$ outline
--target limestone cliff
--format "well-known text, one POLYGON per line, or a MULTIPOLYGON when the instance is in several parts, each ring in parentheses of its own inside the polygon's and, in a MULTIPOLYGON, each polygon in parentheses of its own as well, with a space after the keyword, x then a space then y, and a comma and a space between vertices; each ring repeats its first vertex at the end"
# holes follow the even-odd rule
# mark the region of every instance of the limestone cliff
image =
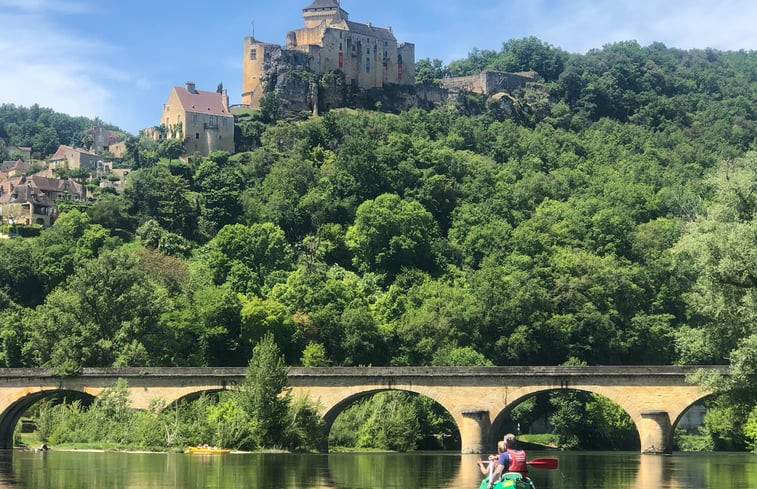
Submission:
MULTIPOLYGON (((489 109, 502 118, 521 119, 548 109, 548 97, 536 74, 499 74, 500 84, 484 84, 486 90, 475 89, 479 85, 447 80, 441 86, 419 85, 410 86, 392 85, 365 90, 347 83, 342 71, 334 71, 319 75, 309 69, 309 60, 305 53, 285 49, 278 47, 267 54, 261 77, 264 93, 273 93, 277 96, 282 114, 294 115, 304 112, 316 114, 332 109, 349 107, 392 112, 398 112, 416 107, 429 109, 455 103, 473 112, 489 109)), ((494 72, 487 72, 479 77, 492 79, 494 72)))

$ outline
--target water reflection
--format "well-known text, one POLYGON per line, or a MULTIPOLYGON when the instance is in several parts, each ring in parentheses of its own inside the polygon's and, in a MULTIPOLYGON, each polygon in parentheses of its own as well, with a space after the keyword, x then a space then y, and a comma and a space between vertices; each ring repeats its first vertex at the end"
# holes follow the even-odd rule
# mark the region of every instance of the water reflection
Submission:
MULTIPOLYGON (((39 453, 0 451, 0 489, 83 489, 87 488, 144 489, 252 488, 261 489, 380 489, 433 488, 456 489, 478 487, 482 477, 475 463, 477 456, 446 453, 299 455, 285 454, 235 454, 220 456, 204 456, 177 454, 148 454, 57 452, 39 453)), ((715 488, 746 489, 757 487, 757 457, 749 454, 676 454, 672 456, 641 455, 637 453, 568 452, 548 453, 528 452, 531 458, 546 456, 559 458, 559 470, 532 470, 531 475, 538 489, 646 489, 650 488, 673 489, 715 488)))

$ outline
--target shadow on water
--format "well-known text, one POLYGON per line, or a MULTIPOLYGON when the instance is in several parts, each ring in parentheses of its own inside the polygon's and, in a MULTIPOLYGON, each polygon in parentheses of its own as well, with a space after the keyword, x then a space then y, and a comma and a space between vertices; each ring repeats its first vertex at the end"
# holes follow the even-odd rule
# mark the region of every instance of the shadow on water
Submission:
POLYGON ((18 488, 22 487, 16 479, 15 479, 13 471, 13 450, 0 450, 0 489, 5 489, 18 488))

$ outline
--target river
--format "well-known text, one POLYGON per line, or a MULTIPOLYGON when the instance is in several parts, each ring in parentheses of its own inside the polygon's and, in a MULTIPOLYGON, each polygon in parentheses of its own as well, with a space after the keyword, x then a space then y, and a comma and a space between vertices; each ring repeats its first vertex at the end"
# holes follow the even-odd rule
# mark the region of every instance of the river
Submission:
MULTIPOLYGON (((54 451, 43 453, 0 451, 0 489, 210 489, 214 488, 277 489, 291 488, 310 489, 340 488, 353 489, 477 488, 481 478, 475 463, 477 456, 446 453, 293 455, 287 454, 242 454, 206 455, 76 452, 54 451)), ((532 476, 538 489, 757 489, 757 456, 743 453, 678 453, 671 456, 659 456, 612 452, 529 453, 529 458, 546 456, 559 458, 558 470, 532 470, 532 476)))

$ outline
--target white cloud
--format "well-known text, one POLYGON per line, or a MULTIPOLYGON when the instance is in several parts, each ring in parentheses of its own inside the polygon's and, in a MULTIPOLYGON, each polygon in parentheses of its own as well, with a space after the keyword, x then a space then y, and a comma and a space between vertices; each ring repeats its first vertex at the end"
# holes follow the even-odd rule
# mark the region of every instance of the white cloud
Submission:
MULTIPOLYGON (((13 14, 0 15, 0 28, 6 41, 13 40, 0 45, 0 72, 5 74, 0 79, 0 93, 3 101, 28 106, 35 103, 74 115, 105 116, 111 99, 111 94, 105 83, 97 78, 101 70, 96 62, 96 54, 104 51, 103 47, 93 42, 66 34, 37 15, 13 14)), ((9 0, 0 0, 5 3, 9 0)))
POLYGON ((635 40, 644 45, 659 41, 670 47, 685 49, 710 47, 723 50, 757 49, 757 31, 754 27, 754 20, 757 16, 757 3, 752 0, 668 0, 663 2, 656 0, 501 0, 495 1, 471 0, 467 15, 444 15, 442 31, 432 34, 436 40, 430 46, 438 46, 451 52, 469 51, 473 47, 484 49, 500 49, 502 42, 515 38, 534 36, 557 47, 573 52, 585 52, 612 42, 635 40), (448 34, 455 32, 454 43, 448 34))
POLYGON ((707 0, 694 0, 661 2, 657 0, 600 0, 580 0, 564 4, 558 8, 551 7, 545 2, 541 3, 542 13, 529 19, 532 28, 551 43, 571 51, 584 52, 593 48, 600 48, 607 43, 634 39, 644 46, 657 41, 672 47, 686 49, 710 47, 725 50, 754 49, 757 45, 757 32, 753 28, 753 19, 757 18, 757 3, 750 0, 725 0, 718 3, 707 0))
POLYGON ((73 1, 39 0, 0 0, 0 6, 9 9, 13 9, 24 12, 54 12, 77 13, 88 11, 89 7, 82 3, 73 1))

